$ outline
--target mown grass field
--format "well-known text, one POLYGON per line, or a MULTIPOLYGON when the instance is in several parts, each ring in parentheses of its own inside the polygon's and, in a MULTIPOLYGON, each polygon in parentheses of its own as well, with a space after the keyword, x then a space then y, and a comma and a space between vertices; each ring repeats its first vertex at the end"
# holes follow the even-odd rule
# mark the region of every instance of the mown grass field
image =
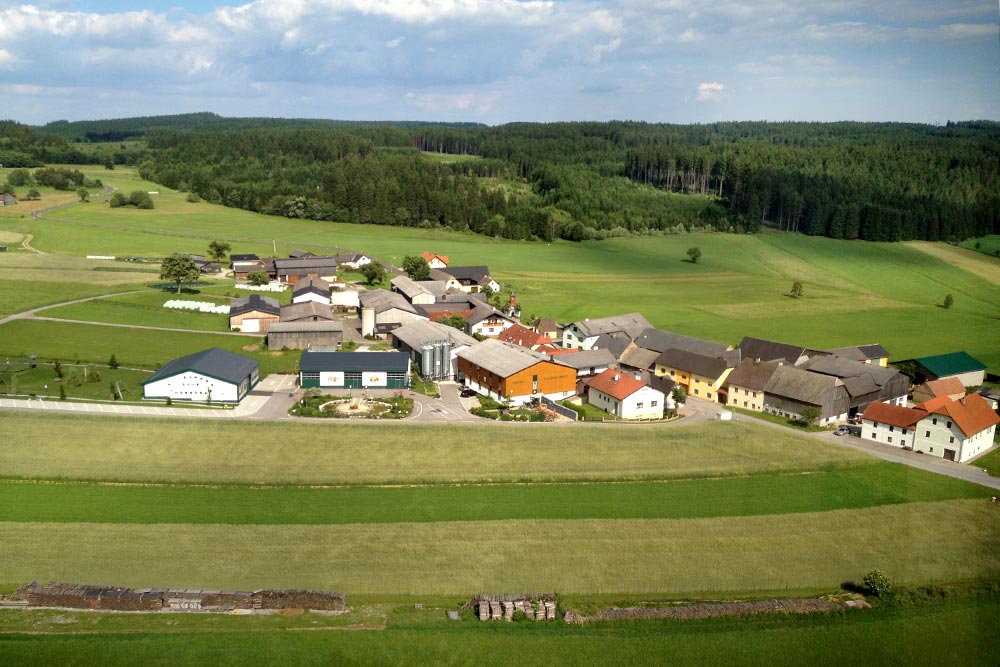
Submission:
POLYGON ((129 401, 142 400, 141 381, 149 377, 150 372, 123 368, 112 369, 106 364, 75 365, 69 360, 61 360, 62 379, 55 375, 53 360, 41 360, 35 369, 28 368, 22 359, 11 359, 13 372, 0 374, 4 382, 0 387, 0 395, 9 394, 59 397, 59 386, 63 387, 67 398, 87 400, 111 400, 111 385, 115 383, 116 391, 120 389, 122 398, 129 401))
POLYGON ((0 469, 4 478, 23 479, 240 484, 342 485, 487 482, 632 481, 734 476, 836 469, 871 463, 866 455, 763 425, 727 422, 641 428, 589 426, 587 432, 571 426, 488 424, 458 428, 444 425, 342 423, 179 421, 10 412, 2 414, 8 429, 0 455, 0 469))
MULTIPOLYGON (((536 243, 500 241, 467 233, 280 219, 203 203, 187 203, 184 196, 141 181, 127 168, 104 174, 97 168, 95 177, 120 179, 125 188, 159 189, 154 210, 112 209, 99 203, 76 205, 53 212, 43 220, 0 221, 0 230, 35 234, 34 245, 43 250, 74 255, 97 254, 160 256, 176 251, 204 253, 211 239, 229 239, 234 251, 284 255, 295 247, 330 253, 339 248, 363 250, 397 266, 405 256, 428 250, 451 256, 453 264, 488 264, 497 278, 515 288, 525 316, 552 316, 561 322, 639 310, 656 326, 735 345, 745 335, 777 339, 818 348, 879 342, 888 348, 894 360, 964 349, 1000 372, 1000 346, 992 334, 1000 317, 1000 259, 948 244, 851 242, 770 232, 753 236, 721 234, 684 234, 578 243, 536 243), (704 252, 698 265, 686 261, 685 250, 695 245, 704 252), (794 280, 804 283, 804 299, 786 296, 794 280), (948 311, 938 306, 950 292, 956 305, 948 311)), ((97 315, 116 321, 127 318, 118 310, 97 315)))

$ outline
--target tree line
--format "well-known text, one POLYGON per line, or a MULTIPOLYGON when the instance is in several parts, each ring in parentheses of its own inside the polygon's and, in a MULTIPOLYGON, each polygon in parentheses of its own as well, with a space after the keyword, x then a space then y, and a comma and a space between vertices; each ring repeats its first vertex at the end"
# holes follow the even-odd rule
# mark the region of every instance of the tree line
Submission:
MULTIPOLYGON (((956 240, 1000 231, 1000 124, 984 121, 931 125, 892 123, 792 123, 738 122, 686 125, 627 122, 515 123, 500 125, 225 118, 210 113, 52 124, 36 131, 34 149, 24 151, 28 158, 101 139, 143 139, 146 146, 121 157, 139 165, 142 176, 217 203, 286 217, 456 229, 515 239, 580 240, 707 229, 751 233, 764 227, 836 238, 888 241, 915 239, 956 240), (449 161, 428 159, 425 153, 449 153, 449 161)), ((12 145, 0 124, 0 155, 12 145)))

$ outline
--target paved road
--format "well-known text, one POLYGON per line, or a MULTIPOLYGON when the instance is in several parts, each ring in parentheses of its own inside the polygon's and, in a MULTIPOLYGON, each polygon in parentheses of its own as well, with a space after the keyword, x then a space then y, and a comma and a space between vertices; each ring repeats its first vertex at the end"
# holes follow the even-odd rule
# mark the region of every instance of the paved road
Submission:
MULTIPOLYGON (((946 461, 930 456, 870 442, 855 436, 835 436, 831 430, 822 432, 799 432, 804 436, 863 452, 889 462, 898 463, 923 470, 979 484, 994 489, 1000 489, 1000 478, 992 477, 981 468, 975 466, 975 462, 965 464, 946 461)), ((714 418, 714 415, 726 410, 720 405, 689 397, 687 406, 708 418, 714 418)), ((734 416, 735 421, 749 422, 787 431, 789 427, 753 417, 738 414, 734 416)))

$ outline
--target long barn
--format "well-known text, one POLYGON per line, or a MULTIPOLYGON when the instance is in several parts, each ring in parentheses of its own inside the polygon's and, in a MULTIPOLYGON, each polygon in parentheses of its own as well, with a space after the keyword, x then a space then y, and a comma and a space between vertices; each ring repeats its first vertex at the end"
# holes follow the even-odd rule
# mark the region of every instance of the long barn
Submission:
POLYGON ((299 365, 299 383, 302 388, 377 389, 404 389, 410 386, 410 364, 409 355, 403 352, 327 352, 306 350, 302 354, 299 365))

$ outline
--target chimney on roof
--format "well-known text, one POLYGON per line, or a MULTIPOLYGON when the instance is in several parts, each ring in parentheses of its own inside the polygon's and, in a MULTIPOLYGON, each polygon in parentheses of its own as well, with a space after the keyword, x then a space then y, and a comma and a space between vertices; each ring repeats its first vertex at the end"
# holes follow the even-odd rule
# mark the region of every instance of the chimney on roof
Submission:
POLYGON ((613 381, 617 383, 620 379, 620 375, 616 373, 613 377, 613 381))

